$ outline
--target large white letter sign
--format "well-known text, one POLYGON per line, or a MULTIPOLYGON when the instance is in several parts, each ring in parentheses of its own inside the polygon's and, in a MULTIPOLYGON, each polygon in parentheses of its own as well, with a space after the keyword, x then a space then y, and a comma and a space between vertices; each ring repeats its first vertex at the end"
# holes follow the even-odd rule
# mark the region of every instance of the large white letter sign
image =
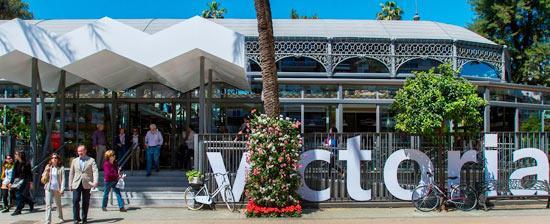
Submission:
POLYGON ((330 163, 331 152, 326 150, 316 149, 314 150, 309 150, 304 152, 301 156, 301 166, 299 167, 299 171, 302 177, 302 185, 299 190, 299 193, 302 198, 308 201, 315 202, 325 201, 330 199, 330 187, 326 189, 319 191, 314 190, 308 187, 304 180, 304 174, 305 170, 310 163, 316 160, 326 161, 326 162, 330 163))
POLYGON ((496 188, 495 184, 498 179, 498 151, 496 150, 484 150, 484 156, 485 160, 484 164, 485 170, 484 175, 485 179, 489 184, 487 187, 488 191, 484 193, 488 196, 496 196, 497 194, 496 188))
MULTIPOLYGON (((510 180, 515 179, 521 179, 526 176, 536 175, 538 181, 549 181, 549 167, 548 158, 545 152, 541 150, 534 148, 523 148, 513 152, 513 162, 526 158, 534 158, 536 161, 536 166, 521 168, 514 171, 510 176, 510 180)), ((547 192, 542 190, 516 189, 509 189, 513 195, 520 195, 547 194, 547 192)))
POLYGON ((402 161, 408 160, 412 160, 416 162, 420 165, 421 177, 419 184, 423 185, 431 182, 431 180, 427 174, 427 172, 433 172, 433 165, 427 155, 422 152, 418 150, 408 149, 403 149, 394 152, 390 155, 385 164, 383 172, 384 172, 384 182, 389 192, 394 196, 399 199, 404 200, 411 200, 412 196, 412 190, 408 190, 401 187, 398 181, 397 172, 399 165, 402 161))
POLYGON ((357 136, 355 137, 347 139, 347 150, 339 150, 339 160, 347 161, 347 174, 346 185, 347 191, 351 198, 358 201, 366 201, 371 200, 371 190, 363 190, 360 183, 360 165, 361 161, 366 161, 371 160, 371 150, 360 150, 361 140, 361 136, 357 136))
POLYGON ((461 156, 461 152, 459 151, 448 151, 448 177, 451 177, 456 176, 457 178, 453 180, 448 179, 448 188, 446 189, 451 189, 451 186, 460 184, 461 174, 461 170, 464 164, 471 162, 477 163, 477 151, 475 150, 468 150, 461 156))
MULTIPOLYGON (((245 184, 245 173, 249 170, 250 166, 246 159, 248 154, 246 151, 242 156, 237 173, 236 178, 232 187, 233 194, 235 199, 239 201, 244 190, 245 184)), ((228 172, 224 164, 224 162, 220 152, 207 152, 207 156, 213 173, 220 173, 224 174, 228 172)), ((219 188, 222 184, 225 177, 226 181, 230 181, 227 175, 216 175, 215 178, 219 188)), ((225 197, 225 194, 220 194, 224 197, 225 197)))

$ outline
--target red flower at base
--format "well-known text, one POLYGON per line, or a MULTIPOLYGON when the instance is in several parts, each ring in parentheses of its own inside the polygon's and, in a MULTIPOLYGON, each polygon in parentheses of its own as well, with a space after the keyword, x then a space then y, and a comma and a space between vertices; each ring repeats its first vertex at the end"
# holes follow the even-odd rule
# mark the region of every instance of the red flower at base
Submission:
POLYGON ((253 200, 249 200, 249 201, 246 207, 246 213, 247 217, 300 217, 302 213, 302 208, 300 204, 285 206, 287 207, 267 207, 255 204, 253 200))

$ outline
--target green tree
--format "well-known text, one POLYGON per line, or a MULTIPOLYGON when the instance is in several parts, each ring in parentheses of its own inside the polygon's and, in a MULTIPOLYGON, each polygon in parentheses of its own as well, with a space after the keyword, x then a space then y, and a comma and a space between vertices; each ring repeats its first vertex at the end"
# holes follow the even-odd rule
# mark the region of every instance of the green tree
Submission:
MULTIPOLYGON (((397 93, 392 108, 396 113, 396 129, 413 135, 431 137, 437 137, 441 140, 444 136, 449 121, 453 121, 461 124, 467 129, 474 130, 478 129, 482 121, 480 109, 488 103, 478 96, 476 87, 465 79, 457 77, 458 71, 452 70, 452 65, 447 63, 441 65, 426 72, 420 72, 416 73, 414 78, 408 78, 403 86, 397 93)), ((438 159, 439 179, 439 184, 443 187, 445 183, 443 159, 438 159)), ((438 158, 445 158, 443 146, 440 141, 438 152, 438 158)))
POLYGON ((293 19, 319 19, 318 15, 315 12, 313 15, 309 16, 300 16, 297 10, 295 9, 291 9, 290 18, 293 19))
POLYGON ((216 0, 212 0, 212 2, 208 3, 207 4, 208 9, 203 10, 201 16, 204 18, 224 19, 224 15, 227 11, 227 9, 225 8, 221 8, 221 3, 216 2, 216 0))
POLYGON ((386 2, 382 4, 383 3, 380 4, 381 8, 381 11, 377 13, 377 20, 400 20, 402 19, 402 15, 404 12, 397 4, 395 1, 386 1, 386 2))
POLYGON ((546 86, 550 86, 550 43, 547 42, 543 43, 539 42, 528 48, 525 52, 527 58, 524 64, 520 69, 519 74, 523 74, 523 82, 530 84, 540 84, 546 86))
POLYGON ((511 63, 512 81, 519 83, 549 85, 548 70, 547 71, 549 58, 548 49, 548 44, 550 29, 550 0, 469 0, 476 14, 476 18, 469 28, 476 32, 497 43, 503 45, 507 45, 511 58, 511 63), (544 52, 542 55, 536 52, 544 52), (532 58, 533 54, 537 57, 532 58))
POLYGON ((0 19, 4 20, 8 20, 16 18, 25 19, 31 19, 33 18, 33 14, 29 11, 29 4, 20 0, 2 0, 0 3, 0 19))

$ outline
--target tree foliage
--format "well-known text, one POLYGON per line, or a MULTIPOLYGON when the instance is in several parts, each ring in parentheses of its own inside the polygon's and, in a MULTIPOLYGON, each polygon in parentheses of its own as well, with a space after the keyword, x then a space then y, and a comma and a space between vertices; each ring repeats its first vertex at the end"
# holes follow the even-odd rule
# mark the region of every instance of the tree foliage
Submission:
POLYGON ((8 20, 16 18, 25 19, 31 19, 33 18, 33 14, 29 11, 29 4, 20 0, 2 0, 0 3, 0 19, 4 20, 8 20))
POLYGON ((293 19, 319 19, 318 15, 315 12, 313 15, 309 16, 300 16, 297 10, 295 9, 291 9, 290 18, 293 19))
POLYGON ((476 14, 476 18, 469 28, 499 44, 508 46, 511 59, 512 80, 519 83, 549 85, 550 81, 548 75, 548 62, 550 59, 549 48, 548 44, 550 31, 550 0, 469 0, 476 14))
POLYGON ((467 80, 456 76, 458 72, 452 69, 451 64, 443 64, 436 68, 433 68, 426 72, 418 72, 414 78, 408 78, 403 86, 397 93, 392 108, 397 113, 396 118, 396 129, 415 135, 426 136, 432 136, 445 128, 445 123, 451 120, 462 124, 466 127, 472 129, 478 128, 482 121, 480 109, 488 103, 477 95, 477 88, 467 80))
POLYGON ((227 9, 225 8, 221 8, 221 3, 216 2, 216 0, 212 0, 212 2, 208 3, 207 4, 208 9, 203 10, 201 16, 204 18, 224 19, 224 15, 227 11, 227 9))
POLYGON ((377 20, 400 20, 402 19, 402 15, 404 12, 397 4, 395 1, 386 1, 386 2, 382 4, 383 3, 380 4, 381 8, 381 11, 377 13, 377 20))

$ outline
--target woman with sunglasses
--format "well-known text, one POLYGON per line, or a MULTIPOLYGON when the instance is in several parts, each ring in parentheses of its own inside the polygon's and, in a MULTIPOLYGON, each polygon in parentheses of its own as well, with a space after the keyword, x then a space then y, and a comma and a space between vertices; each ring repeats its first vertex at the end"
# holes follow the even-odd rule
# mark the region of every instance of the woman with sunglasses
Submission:
POLYGON ((58 217, 63 223, 63 217, 61 200, 65 187, 65 170, 62 164, 60 156, 56 153, 53 153, 50 158, 50 160, 41 176, 41 181, 44 185, 45 195, 45 204, 46 210, 45 219, 45 223, 49 224, 51 221, 52 199, 55 199, 55 201, 58 213, 58 217))
POLYGON ((1 189, 3 205, 2 212, 3 213, 9 212, 10 207, 14 205, 15 199, 15 189, 10 189, 8 186, 13 175, 13 171, 14 165, 13 157, 11 155, 7 155, 2 165, 1 178, 1 189))

